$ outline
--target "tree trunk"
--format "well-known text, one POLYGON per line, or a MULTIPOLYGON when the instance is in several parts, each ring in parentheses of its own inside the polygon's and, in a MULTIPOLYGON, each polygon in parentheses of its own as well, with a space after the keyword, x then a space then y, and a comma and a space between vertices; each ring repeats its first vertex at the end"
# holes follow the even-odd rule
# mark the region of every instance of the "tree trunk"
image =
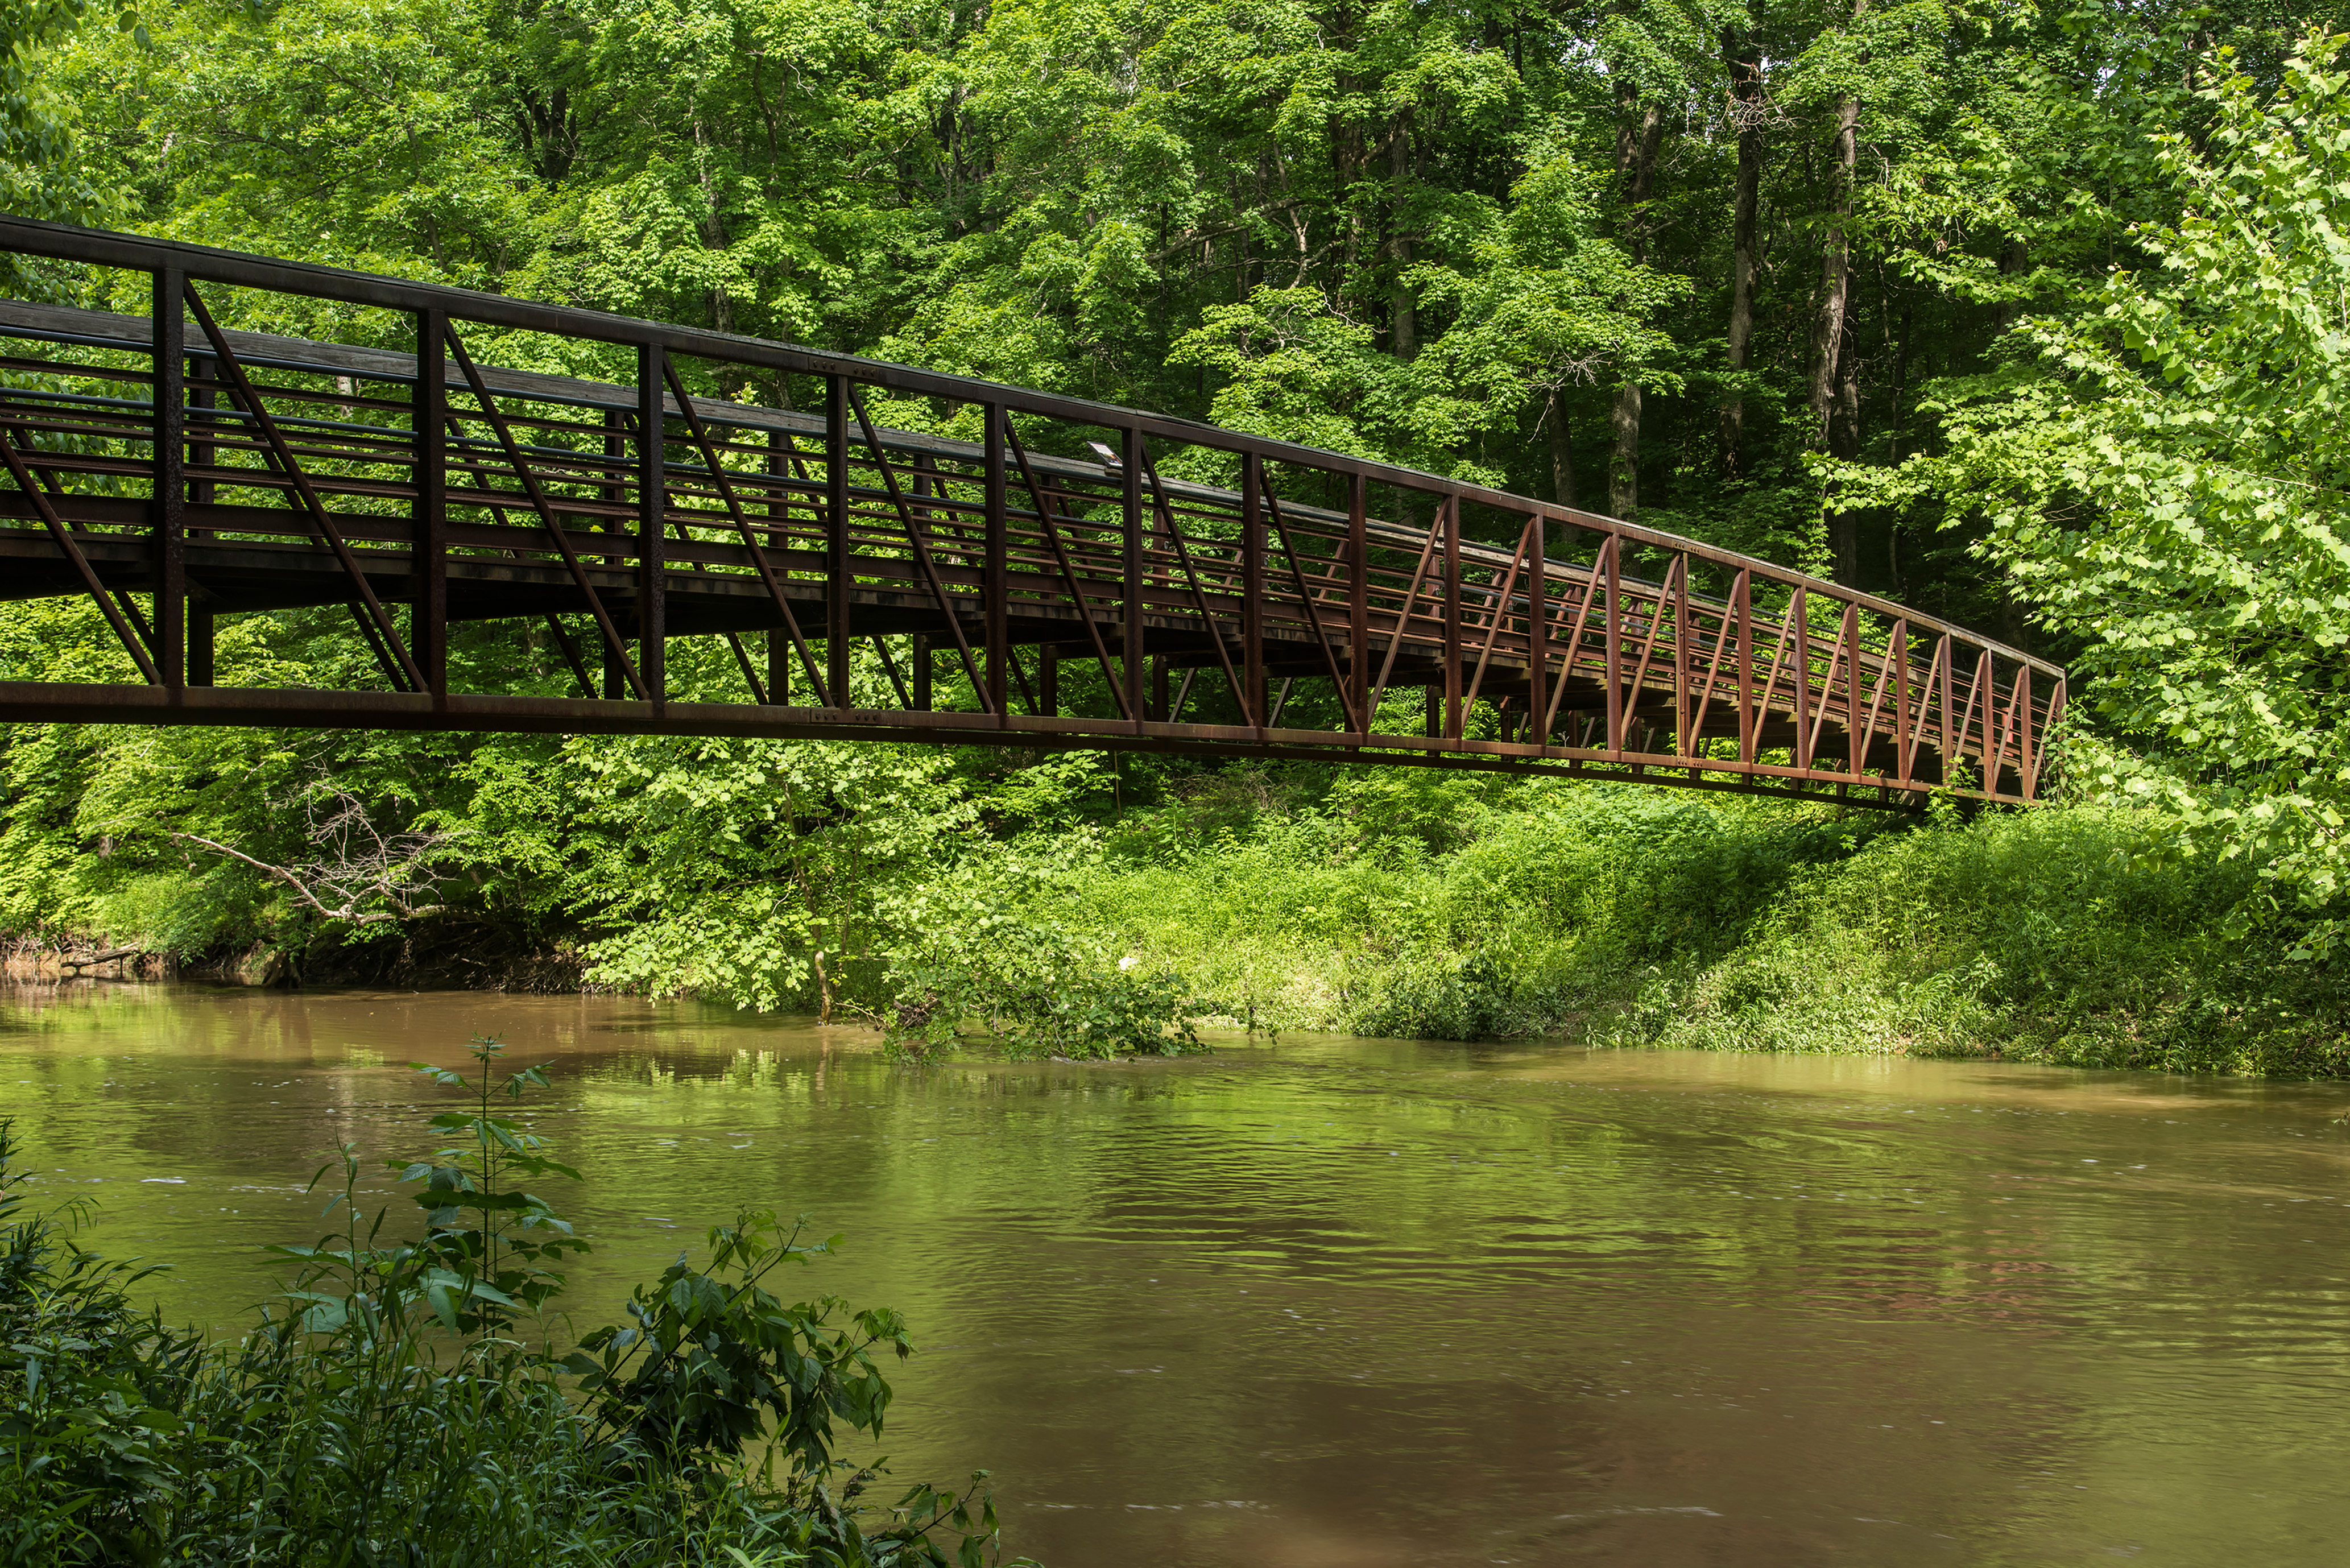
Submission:
MULTIPOLYGON (((2028 268, 2028 254, 2023 239, 2012 236, 2002 253, 1999 264, 1999 275, 2004 280, 2021 276, 2028 268)), ((1994 319, 1998 329, 2002 333, 2012 327, 2018 314, 2018 306, 2014 299, 2003 296, 1994 307, 1994 319)))
MULTIPOLYGON (((1861 435, 1859 400, 1857 334, 1851 313, 1847 310, 1836 359, 1836 379, 1827 433, 1828 454, 1842 462, 1856 462, 1860 454, 1861 435)), ((1841 509, 1829 513, 1829 529, 1835 581, 1848 587, 1860 587, 1858 513, 1841 509)))
MULTIPOLYGON (((713 156, 703 124, 697 119, 694 125, 695 140, 700 152, 701 176, 705 209, 699 224, 700 236, 706 250, 723 251, 731 244, 721 209, 721 195, 711 166, 713 156)), ((721 283, 711 287, 711 306, 713 327, 720 332, 730 333, 734 330, 733 302, 726 287, 721 283)))
MULTIPOLYGON (((1662 110, 1654 103, 1640 104, 1628 86, 1619 90, 1617 151, 1617 172, 1627 210, 1625 230, 1627 249, 1634 262, 1646 264, 1648 249, 1648 223, 1646 208, 1652 193, 1654 173, 1663 132, 1662 110)), ((1627 379, 1617 389, 1610 418, 1613 448, 1609 468, 1609 508, 1612 515, 1627 520, 1635 516, 1638 504, 1638 477, 1643 392, 1637 381, 1627 379)))
MULTIPOLYGON (((1857 99, 1839 99, 1831 152, 1830 221, 1823 251, 1821 302, 1814 325, 1808 402, 1813 449, 1846 457, 1847 446, 1856 452, 1858 439, 1856 357, 1851 352, 1848 320, 1851 281, 1849 233, 1856 165, 1857 99)), ((1829 541, 1836 581, 1851 587, 1857 573, 1857 518, 1835 507, 1832 494, 1825 501, 1829 541)))
POLYGON ((1567 428, 1565 407, 1555 389, 1548 396, 1544 416, 1552 474, 1554 499, 1562 506, 1574 507, 1577 505, 1575 482, 1570 432, 1567 428))
MULTIPOLYGON (((1888 465, 1898 467, 1903 460, 1908 385, 1908 364, 1912 321, 1912 304, 1905 294, 1899 309, 1889 400, 1891 428, 1888 433, 1888 465)), ((1887 531, 1887 591, 1890 597, 1902 597, 1905 588, 1900 556, 1900 519, 1896 514, 1887 531)))
POLYGON ((1412 263, 1412 239, 1408 230, 1405 206, 1408 186, 1413 171, 1410 109, 1407 108, 1398 113, 1389 136, 1391 189, 1389 254, 1396 275, 1393 286, 1391 347, 1396 357, 1408 361, 1417 354, 1416 299, 1402 277, 1412 263))
MULTIPOLYGON (((1724 45, 1732 83, 1731 110, 1736 128, 1738 158, 1733 195, 1731 288, 1727 351, 1728 369, 1742 373, 1748 366, 1753 325, 1757 219, 1762 154, 1762 80, 1760 48, 1750 40, 1725 35, 1724 45)), ((1724 477, 1735 477, 1742 468, 1744 397, 1733 393, 1720 411, 1720 463, 1724 477)))
POLYGON ((1907 400, 1909 379, 1908 368, 1912 330, 1912 302, 1905 293, 1901 300, 1896 327, 1889 402, 1891 425, 1888 446, 1888 462, 1897 466, 1904 456, 1902 448, 1907 433, 1907 400))
POLYGON ((1611 410, 1613 450, 1609 472, 1609 514, 1627 521, 1636 515, 1638 505, 1638 469, 1643 392, 1637 381, 1628 381, 1618 387, 1611 410))
POLYGON ((1635 260, 1645 264, 1647 257, 1647 222, 1641 208, 1650 198, 1654 170, 1663 131, 1661 110, 1654 102, 1641 104, 1627 83, 1619 89, 1616 154, 1617 173, 1631 213, 1627 224, 1627 245, 1635 260))
MULTIPOLYGON (((1361 132, 1353 119, 1334 114, 1327 119, 1327 134, 1331 146, 1335 192, 1346 223, 1339 276, 1352 284, 1363 261, 1365 217, 1357 188, 1363 178, 1367 151, 1361 132)), ((1351 91, 1356 85, 1351 78, 1342 76, 1338 84, 1342 95, 1351 91)))
POLYGON ((1833 192, 1822 258, 1821 298, 1813 335, 1808 403, 1813 421, 1813 444, 1815 450, 1825 450, 1850 294, 1849 224, 1856 156, 1857 99, 1846 98, 1837 104, 1836 128, 1831 144, 1833 192))
POLYGON ((1840 461, 1854 462, 1860 457, 1861 439, 1858 376, 1860 356, 1857 341, 1857 331, 1850 312, 1846 314, 1843 340, 1838 352, 1835 399, 1830 423, 1828 446, 1830 453, 1840 461))

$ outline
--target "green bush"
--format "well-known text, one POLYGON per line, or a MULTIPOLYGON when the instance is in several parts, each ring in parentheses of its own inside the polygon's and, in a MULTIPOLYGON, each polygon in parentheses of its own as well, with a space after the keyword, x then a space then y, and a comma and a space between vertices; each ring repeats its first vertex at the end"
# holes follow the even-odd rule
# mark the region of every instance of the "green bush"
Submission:
POLYGON ((2157 813, 2074 803, 1961 818, 1946 805, 1919 818, 1601 784, 1456 783, 1439 777, 1404 784, 1342 778, 1318 796, 1295 795, 1190 846, 1141 830, 1128 836, 1141 849, 1071 872, 1058 895, 1100 939, 1172 975, 1213 1014, 1237 1022, 1433 1038, 1555 1033, 1611 1045, 2000 1056, 2068 1064, 2324 1075, 2350 1072, 2350 1024, 2335 965, 2296 958, 2297 927, 2262 905, 2256 867, 2183 854, 2175 824, 2157 813))
MULTIPOLYGON (((938 1568, 981 1563, 993 1552, 997 1523, 978 1482, 962 1495, 917 1485, 879 1515, 858 1502, 875 1478, 837 1457, 844 1436, 879 1436, 890 1394, 875 1353, 909 1354, 903 1324, 886 1309, 851 1313, 834 1297, 788 1304, 766 1287, 781 1265, 808 1263, 831 1250, 760 1211, 712 1231, 706 1266, 681 1260, 631 1299, 629 1324, 595 1331, 566 1355, 543 1342, 542 1311, 560 1294, 564 1257, 584 1248, 550 1208, 515 1181, 569 1174, 489 1103, 496 1042, 477 1042, 478 1077, 424 1070, 474 1095, 474 1106, 435 1118, 452 1145, 399 1169, 428 1214, 421 1238, 387 1241, 387 1215, 360 1218, 348 1202, 359 1167, 344 1153, 343 1231, 315 1245, 282 1248, 301 1272, 250 1333, 213 1345, 130 1305, 143 1272, 94 1257, 72 1240, 73 1212, 35 1209, 7 1128, 0 1131, 0 1563, 50 1566, 192 1563, 381 1568, 465 1562, 631 1565, 816 1563, 837 1568, 938 1568)), ((505 1079, 512 1095, 545 1080, 528 1070, 505 1079)))
POLYGON ((972 903, 920 933, 894 952, 877 978, 881 1002, 864 1010, 881 1028, 886 1051, 899 1061, 924 1061, 977 1033, 1006 1055, 1100 1059, 1136 1054, 1176 1054, 1202 1048, 1191 1018, 1203 1007, 1189 999, 1172 974, 1143 969, 1034 911, 1024 915, 999 905, 972 903))

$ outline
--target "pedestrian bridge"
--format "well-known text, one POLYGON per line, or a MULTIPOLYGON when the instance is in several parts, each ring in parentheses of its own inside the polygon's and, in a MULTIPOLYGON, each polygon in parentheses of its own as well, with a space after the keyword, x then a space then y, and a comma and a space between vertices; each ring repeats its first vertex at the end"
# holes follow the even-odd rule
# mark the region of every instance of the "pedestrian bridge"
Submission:
POLYGON ((1971 800, 2033 800, 2066 692, 2061 668, 1896 604, 1693 541, 1546 502, 1184 420, 743 337, 127 235, 0 218, 0 251, 34 300, 0 300, 0 598, 77 597, 102 614, 120 656, 76 682, 0 682, 0 720, 765 736, 1144 751, 1501 770, 1914 805, 1938 788, 1971 800), (321 609, 347 618, 369 657, 337 689, 218 684, 214 639, 230 617, 321 609))

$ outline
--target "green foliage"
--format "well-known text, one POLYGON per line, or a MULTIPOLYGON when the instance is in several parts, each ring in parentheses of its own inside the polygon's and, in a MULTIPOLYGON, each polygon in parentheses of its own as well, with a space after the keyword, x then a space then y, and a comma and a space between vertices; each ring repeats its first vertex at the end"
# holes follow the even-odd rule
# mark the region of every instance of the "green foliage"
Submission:
POLYGON ((632 1327, 600 1329, 586 1336, 567 1364, 590 1396, 597 1432, 629 1451, 672 1467, 703 1450, 732 1455, 772 1428, 795 1476, 818 1482, 835 1468, 831 1428, 836 1417, 848 1421, 852 1430, 879 1433, 890 1392, 869 1352, 883 1344, 902 1358, 912 1351, 898 1315, 883 1308, 857 1314, 848 1328, 831 1328, 827 1320, 845 1304, 836 1298, 786 1307, 761 1283, 783 1262, 806 1263, 838 1242, 799 1245, 797 1230, 783 1231, 772 1212, 762 1211, 712 1231, 712 1259, 706 1272, 677 1260, 652 1285, 637 1287, 629 1305, 632 1327))
POLYGON ((1174 970, 1216 1014, 1237 1024, 1461 1038, 1565 1028, 1628 966, 1731 940, 1794 867, 1838 846, 1836 833, 1803 818, 1788 821, 1647 791, 1364 771, 1278 805, 1206 844, 1170 844, 1135 834, 1136 855, 1067 878, 1061 895, 1144 962, 1174 970))
POLYGON ((818 995, 822 954, 831 954, 833 977, 904 929, 913 891, 951 865, 976 822, 975 804, 948 776, 948 761, 933 751, 850 744, 695 741, 615 747, 600 742, 567 745, 566 815, 531 825, 546 837, 545 857, 569 862, 555 894, 597 929, 590 979, 620 987, 661 992, 695 988, 763 1009, 818 995))
MULTIPOLYGON (((2323 909, 2345 890, 2345 811, 2350 809, 2350 521, 2338 477, 2350 452, 2350 348, 2342 302, 2350 281, 2350 92, 2339 66, 2345 37, 2313 32, 2272 84, 2223 50, 2212 62, 2223 74, 2199 95, 2205 123, 2159 138, 2158 167, 2180 215, 2134 229, 2146 265, 2116 271, 2089 312, 2029 319, 2016 328, 2010 362, 1991 375, 1948 383, 1936 394, 1948 449, 1887 474, 1846 473, 1886 502, 1973 508, 1991 524, 1981 549, 2006 569, 2052 627, 2080 638, 2098 729, 2132 748, 2077 742, 2067 771, 2119 798, 2158 803, 2195 834, 2204 854, 2245 859, 2275 885, 2274 897, 2323 909)), ((2309 933, 2322 946, 2339 939, 2327 924, 2309 933)))
POLYGON ((1134 1054, 1175 1054, 1201 1048, 1191 1015, 1204 1010, 1171 974, 1141 968, 1134 955, 1116 956, 1096 935, 1073 932, 1043 908, 1082 861, 1064 860, 1058 871, 995 886, 988 893, 938 910, 917 940, 892 957, 880 1005, 868 1011, 881 1028, 886 1048, 904 1060, 921 1061, 951 1048, 973 1030, 1009 1055, 1098 1059, 1134 1054))
POLYGON ((169 1460, 162 1452, 180 1426, 171 1408, 182 1397, 203 1349, 200 1336, 166 1327, 155 1313, 141 1313, 132 1304, 132 1291, 154 1271, 100 1258, 72 1240, 83 1209, 38 1210, 25 1190, 28 1179, 12 1127, 0 1121, 0 1445, 7 1468, 0 1473, 0 1495, 38 1490, 45 1506, 0 1508, 0 1563, 32 1563, 137 1558, 132 1545, 151 1524, 153 1498, 169 1460))
MULTIPOLYGON (((992 1557, 998 1526, 981 1481, 959 1494, 919 1484, 878 1516, 857 1501, 878 1476, 836 1456, 847 1438, 879 1436, 890 1393, 869 1348, 910 1349, 902 1323, 885 1309, 847 1314, 834 1299, 786 1305, 759 1284, 777 1262, 822 1255, 760 1212, 712 1230, 707 1267, 681 1259, 631 1299, 631 1327, 596 1330, 567 1356, 547 1342, 561 1277, 546 1264, 580 1248, 548 1206, 513 1189, 512 1178, 572 1175, 506 1119, 487 1115, 494 1041, 476 1041, 477 1078, 426 1069, 448 1086, 470 1090, 475 1108, 434 1117, 435 1129, 472 1136, 403 1170, 431 1218, 421 1239, 388 1239, 384 1211, 363 1219, 350 1202, 359 1161, 341 1155, 343 1231, 314 1245, 274 1249, 299 1265, 286 1291, 240 1339, 210 1344, 130 1304, 145 1271, 97 1258, 71 1241, 72 1214, 34 1207, 11 1132, 0 1125, 0 1563, 53 1566, 186 1562, 351 1566, 481 1561, 644 1565, 810 1563, 845 1568, 972 1568, 992 1557), (771 1439, 787 1464, 753 1463, 747 1451, 771 1439)), ((527 1068, 500 1085, 512 1098, 546 1080, 527 1068)))
POLYGON ((1179 847, 1138 829, 1132 856, 1070 875, 1055 898, 1105 939, 1180 979, 1203 1021, 1448 1039, 1549 1033, 1601 1044, 1817 1052, 1985 1054, 2072 1064, 2329 1076, 2350 1073, 2350 1020, 2333 963, 2293 961, 2307 921, 2276 916, 2244 928, 2255 868, 2178 853, 2176 823, 2155 810, 2077 803, 1961 820, 1941 807, 1926 823, 1611 786, 1510 784, 1378 773, 1297 791, 1210 844, 1179 847))
POLYGON ((2251 868, 2178 856, 2167 821, 2147 811, 2079 805, 1885 836, 1795 881, 1740 947, 1712 961, 1668 961, 1642 979, 1638 995, 1603 1032, 1620 1043, 1934 1055, 1987 1054, 2068 1064, 2320 1075, 2350 1072, 2350 1023, 2331 973, 2287 960, 2299 933, 2289 923, 2233 944, 2224 936, 2230 915, 2256 882, 2251 868))
MULTIPOLYGON (((2197 51, 2223 44, 2270 74, 2286 39, 2268 6, 1966 10, 1930 1, 1861 7, 1331 5, 1308 0, 1035 0, 939 8, 889 0, 686 0, 653 10, 500 0, 283 0, 248 16, 214 6, 138 12, 130 34, 70 26, 77 6, 33 5, 16 21, 39 126, 13 161, 38 181, 102 191, 130 227, 782 337, 1201 416, 1547 492, 1593 486, 1606 449, 1638 473, 1644 506, 1720 539, 1794 554, 1817 547, 1821 487, 1801 466, 1815 302, 1804 282, 1762 290, 1746 363, 1726 358, 1737 141, 1722 114, 1742 50, 1764 63, 1758 181, 1767 223, 1752 263, 1771 278, 1814 279, 1841 193, 1816 154, 1847 97, 1866 104, 1854 236, 1859 441, 1872 462, 1905 454, 1923 365, 1974 367, 2004 324, 1984 307, 2080 299, 2139 219, 2168 219, 2151 133, 2196 118, 2197 51), (1721 455, 1720 409, 1732 396, 1745 406, 1743 451, 1721 455), (1613 426, 1624 383, 1648 393, 1636 431, 1613 426), (1638 191, 1628 165, 1646 140, 1655 176, 1638 191)), ((1866 572, 1995 614, 2000 594, 1973 562, 1913 529, 1866 572)), ((905 399, 891 421, 941 426, 969 416, 905 399)))
MULTIPOLYGON (((504 1052, 502 1041, 477 1036, 469 1049, 479 1067, 472 1085, 458 1072, 418 1063, 414 1069, 438 1085, 474 1092, 475 1109, 439 1113, 430 1124, 439 1133, 469 1135, 467 1141, 439 1150, 426 1159, 393 1165, 400 1183, 422 1182, 413 1199, 427 1211, 427 1234, 418 1249, 422 1294, 444 1326, 453 1332, 507 1331, 519 1315, 537 1313, 567 1282, 558 1266, 566 1255, 588 1250, 545 1199, 510 1186, 515 1178, 579 1177, 577 1171, 545 1155, 545 1139, 524 1130, 509 1117, 492 1116, 492 1066, 504 1052)), ((545 1069, 533 1067, 508 1075, 501 1090, 517 1102, 526 1088, 546 1086, 545 1069)))

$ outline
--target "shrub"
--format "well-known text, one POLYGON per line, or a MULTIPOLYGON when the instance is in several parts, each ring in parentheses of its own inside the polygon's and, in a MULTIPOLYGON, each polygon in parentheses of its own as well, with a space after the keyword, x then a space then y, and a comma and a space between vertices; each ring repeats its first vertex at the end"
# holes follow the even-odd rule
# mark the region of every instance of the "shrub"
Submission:
MULTIPOLYGON (((561 1262, 586 1245, 515 1179, 569 1174, 489 1103, 496 1042, 476 1042, 476 1077, 421 1069, 474 1094, 474 1108, 435 1118, 452 1146, 399 1169, 428 1212, 421 1237, 387 1241, 385 1213, 362 1220, 348 1203, 359 1166, 343 1153, 342 1231, 311 1246, 282 1248, 301 1272, 251 1332, 211 1345, 130 1305, 142 1270, 98 1259, 72 1241, 73 1212, 32 1208, 7 1128, 0 1137, 0 1563, 71 1565, 195 1562, 368 1568, 458 1562, 653 1565, 812 1563, 837 1568, 932 1568, 983 1563, 996 1541, 993 1510, 978 1487, 959 1494, 917 1485, 878 1516, 857 1501, 877 1478, 837 1457, 844 1435, 880 1435, 889 1394, 875 1353, 909 1354, 903 1324, 886 1309, 851 1313, 835 1297, 787 1304, 766 1287, 781 1265, 808 1263, 831 1250, 760 1211, 712 1231, 707 1265, 680 1261, 631 1298, 629 1324, 590 1333, 568 1355, 524 1337, 562 1292, 561 1262)), ((515 1096, 545 1079, 526 1069, 500 1086, 515 1096)))

